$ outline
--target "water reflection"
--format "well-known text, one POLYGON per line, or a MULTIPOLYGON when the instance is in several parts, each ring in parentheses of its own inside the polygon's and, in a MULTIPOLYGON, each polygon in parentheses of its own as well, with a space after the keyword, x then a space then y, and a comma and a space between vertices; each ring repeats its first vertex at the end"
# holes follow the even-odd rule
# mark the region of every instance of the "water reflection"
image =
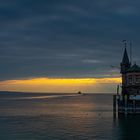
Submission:
POLYGON ((132 116, 128 116, 124 117, 126 116, 119 117, 118 122, 119 126, 119 130, 120 134, 122 140, 140 140, 140 116, 138 115, 134 116, 130 115, 132 116))
POLYGON ((46 98, 47 95, 40 97, 39 93, 38 97, 32 98, 33 96, 28 96, 24 99, 19 99, 25 97, 25 95, 18 95, 6 97, 7 96, 2 96, 0 101, 0 138, 6 140, 12 139, 17 140, 22 140, 24 139, 29 140, 33 139, 34 140, 42 140, 46 139, 48 140, 65 139, 69 140, 73 139, 96 140, 140 140, 140 116, 131 116, 119 118, 118 117, 114 118, 112 110, 112 95, 95 95, 73 96, 65 96, 50 98, 46 98), (16 98, 16 100, 10 100, 5 98, 16 98))

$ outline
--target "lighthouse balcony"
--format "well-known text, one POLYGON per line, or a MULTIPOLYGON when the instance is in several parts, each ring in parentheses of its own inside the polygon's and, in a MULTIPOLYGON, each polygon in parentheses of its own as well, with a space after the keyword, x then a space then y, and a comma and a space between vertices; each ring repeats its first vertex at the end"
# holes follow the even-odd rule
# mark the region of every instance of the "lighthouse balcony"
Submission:
POLYGON ((123 114, 140 114, 140 95, 130 95, 129 97, 125 96, 123 96, 119 95, 117 100, 118 102, 118 113, 123 114))

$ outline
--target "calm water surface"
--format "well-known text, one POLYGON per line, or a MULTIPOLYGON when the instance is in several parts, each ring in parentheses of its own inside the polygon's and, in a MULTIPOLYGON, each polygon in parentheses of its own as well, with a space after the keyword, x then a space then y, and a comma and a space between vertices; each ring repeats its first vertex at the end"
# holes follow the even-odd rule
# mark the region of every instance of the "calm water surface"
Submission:
POLYGON ((0 140, 136 140, 140 140, 140 117, 136 116, 118 119, 118 118, 114 119, 112 112, 112 95, 108 94, 84 94, 86 95, 70 94, 67 95, 63 94, 58 94, 54 95, 50 94, 46 94, 8 93, 2 93, 1 91, 0 96, 0 140))

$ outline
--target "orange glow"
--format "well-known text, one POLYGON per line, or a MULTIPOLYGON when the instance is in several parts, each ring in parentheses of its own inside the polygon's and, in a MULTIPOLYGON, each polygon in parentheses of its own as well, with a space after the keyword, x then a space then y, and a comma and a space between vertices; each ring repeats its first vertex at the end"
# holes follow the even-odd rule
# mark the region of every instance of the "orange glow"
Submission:
POLYGON ((0 90, 13 91, 18 91, 35 92, 74 92, 83 90, 85 92, 93 91, 97 91, 97 86, 99 89, 99 85, 107 84, 108 86, 112 84, 116 84, 121 83, 121 78, 78 78, 74 79, 68 78, 70 79, 62 78, 34 78, 32 79, 14 80, 1 81, 0 84, 0 90))

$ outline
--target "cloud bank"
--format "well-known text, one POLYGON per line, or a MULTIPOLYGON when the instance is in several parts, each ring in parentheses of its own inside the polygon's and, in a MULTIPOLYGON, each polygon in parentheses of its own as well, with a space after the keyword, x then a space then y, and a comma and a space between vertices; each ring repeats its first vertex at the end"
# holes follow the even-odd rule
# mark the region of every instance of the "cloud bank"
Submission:
POLYGON ((74 78, 84 78, 114 77, 119 76, 119 71, 113 71, 110 65, 114 65, 118 66, 121 60, 123 48, 121 42, 124 39, 132 40, 134 47, 134 59, 139 62, 140 40, 139 42, 140 30, 140 17, 139 19, 140 11, 139 7, 140 3, 138 0, 133 1, 127 0, 100 0, 96 1, 90 0, 76 0, 72 1, 68 0, 42 0, 38 1, 34 0, 0 0, 0 31, 1 29, 0 36, 0 80, 18 79, 34 77, 39 77, 74 78))

